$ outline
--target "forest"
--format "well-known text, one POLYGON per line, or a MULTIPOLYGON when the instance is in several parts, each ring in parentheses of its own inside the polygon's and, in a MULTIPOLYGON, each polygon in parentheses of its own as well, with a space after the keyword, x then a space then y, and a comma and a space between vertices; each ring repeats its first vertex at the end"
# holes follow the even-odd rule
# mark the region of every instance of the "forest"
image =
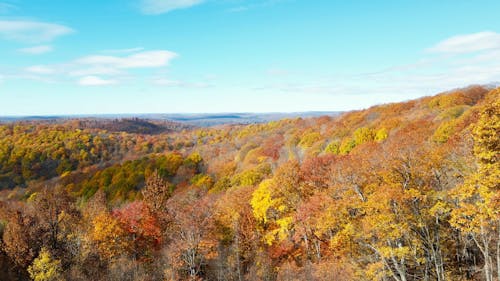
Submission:
POLYGON ((138 119, 101 121, 84 119, 21 121, 0 124, 0 280, 121 280, 244 280, 289 281, 298 280, 332 281, 364 280, 399 281, 424 280, 453 281, 500 280, 500 88, 471 86, 405 102, 386 104, 333 116, 285 119, 265 123, 200 127, 138 119))

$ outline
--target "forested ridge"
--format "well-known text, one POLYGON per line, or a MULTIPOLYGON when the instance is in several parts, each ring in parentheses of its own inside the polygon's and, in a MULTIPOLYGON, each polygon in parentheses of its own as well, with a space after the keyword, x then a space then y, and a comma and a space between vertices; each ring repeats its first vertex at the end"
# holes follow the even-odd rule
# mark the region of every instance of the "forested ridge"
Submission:
POLYGON ((500 90, 474 86, 406 102, 381 105, 332 117, 286 119, 267 123, 196 128, 173 123, 158 124, 139 119, 105 122, 91 120, 37 121, 0 124, 0 280, 319 280, 487 280, 500 280, 500 137, 500 90))

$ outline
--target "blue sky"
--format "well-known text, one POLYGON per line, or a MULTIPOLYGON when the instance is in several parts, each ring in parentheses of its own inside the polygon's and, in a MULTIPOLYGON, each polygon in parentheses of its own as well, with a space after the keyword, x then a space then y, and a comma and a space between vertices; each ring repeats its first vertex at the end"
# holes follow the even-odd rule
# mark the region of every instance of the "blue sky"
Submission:
POLYGON ((472 84, 482 84, 500 81, 500 38, 499 1, 435 0, 223 0, 0 0, 0 115, 96 114, 101 113, 246 112, 334 111, 364 108, 375 104, 406 100, 472 84))

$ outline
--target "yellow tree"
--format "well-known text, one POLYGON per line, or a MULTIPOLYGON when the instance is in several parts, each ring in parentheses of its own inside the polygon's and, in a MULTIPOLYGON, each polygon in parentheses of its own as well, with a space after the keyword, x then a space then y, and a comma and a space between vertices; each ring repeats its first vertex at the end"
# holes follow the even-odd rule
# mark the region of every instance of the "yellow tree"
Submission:
MULTIPOLYGON (((443 280, 444 271, 442 267, 439 232, 439 219, 427 214, 426 209, 432 208, 434 201, 434 191, 430 178, 431 174, 425 165, 429 160, 427 143, 424 136, 428 135, 418 128, 411 127, 399 131, 394 138, 389 139, 369 154, 365 153, 363 159, 369 158, 367 172, 365 176, 364 184, 357 184, 363 192, 359 195, 363 200, 359 211, 363 214, 360 223, 360 231, 355 239, 375 254, 368 262, 368 271, 371 279, 382 279, 390 277, 398 281, 408 280, 412 275, 425 279, 430 275, 439 280, 443 280), (432 275, 433 263, 436 269, 432 275)), ((425 130, 426 126, 418 126, 425 130)))
POLYGON ((220 244, 218 248, 223 251, 223 246, 228 246, 228 254, 219 253, 219 261, 224 257, 226 258, 220 266, 221 269, 228 271, 233 280, 243 280, 244 275, 249 267, 253 262, 254 257, 255 221, 249 201, 252 194, 253 187, 248 186, 230 190, 218 199, 215 205, 214 217, 218 239, 220 244))
POLYGON ((31 278, 35 281, 57 281, 64 280, 62 274, 61 261, 54 259, 46 248, 42 248, 37 258, 33 261, 32 265, 27 268, 31 278))
POLYGON ((500 113, 499 90, 495 90, 490 93, 489 100, 483 108, 478 121, 473 127, 474 149, 474 154, 476 158, 478 169, 468 177, 465 183, 454 191, 454 196, 459 204, 452 212, 450 223, 464 233, 471 236, 484 257, 484 273, 487 281, 492 281, 494 272, 493 259, 494 252, 492 248, 496 248, 497 279, 500 280, 500 164, 499 160, 500 144, 500 113))
POLYGON ((271 179, 263 181, 254 192, 250 203, 252 207, 255 218, 261 226, 264 233, 264 242, 270 246, 275 242, 279 242, 289 238, 293 227, 293 215, 299 202, 307 196, 299 182, 300 176, 299 174, 300 170, 298 163, 292 161, 284 164, 276 171, 275 176, 271 179))
POLYGON ((92 222, 92 227, 90 235, 91 240, 97 244, 97 248, 99 252, 104 258, 109 259, 115 258, 124 252, 129 249, 129 243, 126 239, 126 234, 124 230, 120 227, 119 221, 106 212, 103 212, 95 217, 92 222))
POLYGON ((363 234, 358 238, 366 241, 362 243, 373 251, 381 262, 380 264, 385 274, 391 276, 397 281, 406 281, 408 277, 408 269, 411 250, 408 240, 409 227, 403 210, 406 197, 405 192, 401 190, 400 185, 388 185, 380 187, 377 191, 367 197, 364 210, 365 214, 362 223, 363 234))

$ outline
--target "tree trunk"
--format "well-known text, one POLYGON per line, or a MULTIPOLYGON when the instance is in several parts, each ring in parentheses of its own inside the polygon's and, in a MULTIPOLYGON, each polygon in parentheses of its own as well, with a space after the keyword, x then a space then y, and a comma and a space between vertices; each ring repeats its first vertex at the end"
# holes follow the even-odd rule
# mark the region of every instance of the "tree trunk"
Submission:
MULTIPOLYGON (((399 276, 401 281, 407 281, 406 274, 404 258, 400 258, 402 259, 399 261, 397 259, 392 253, 392 250, 391 252, 391 259, 397 272, 399 276)), ((392 244, 389 240, 387 245, 392 246, 392 244)), ((402 247, 401 246, 398 242, 398 247, 402 247)))
POLYGON ((489 245, 489 240, 486 236, 486 234, 483 226, 481 226, 480 241, 473 235, 473 239, 483 255, 484 259, 484 266, 485 280, 488 281, 493 281, 492 276, 492 271, 490 254, 489 245))

